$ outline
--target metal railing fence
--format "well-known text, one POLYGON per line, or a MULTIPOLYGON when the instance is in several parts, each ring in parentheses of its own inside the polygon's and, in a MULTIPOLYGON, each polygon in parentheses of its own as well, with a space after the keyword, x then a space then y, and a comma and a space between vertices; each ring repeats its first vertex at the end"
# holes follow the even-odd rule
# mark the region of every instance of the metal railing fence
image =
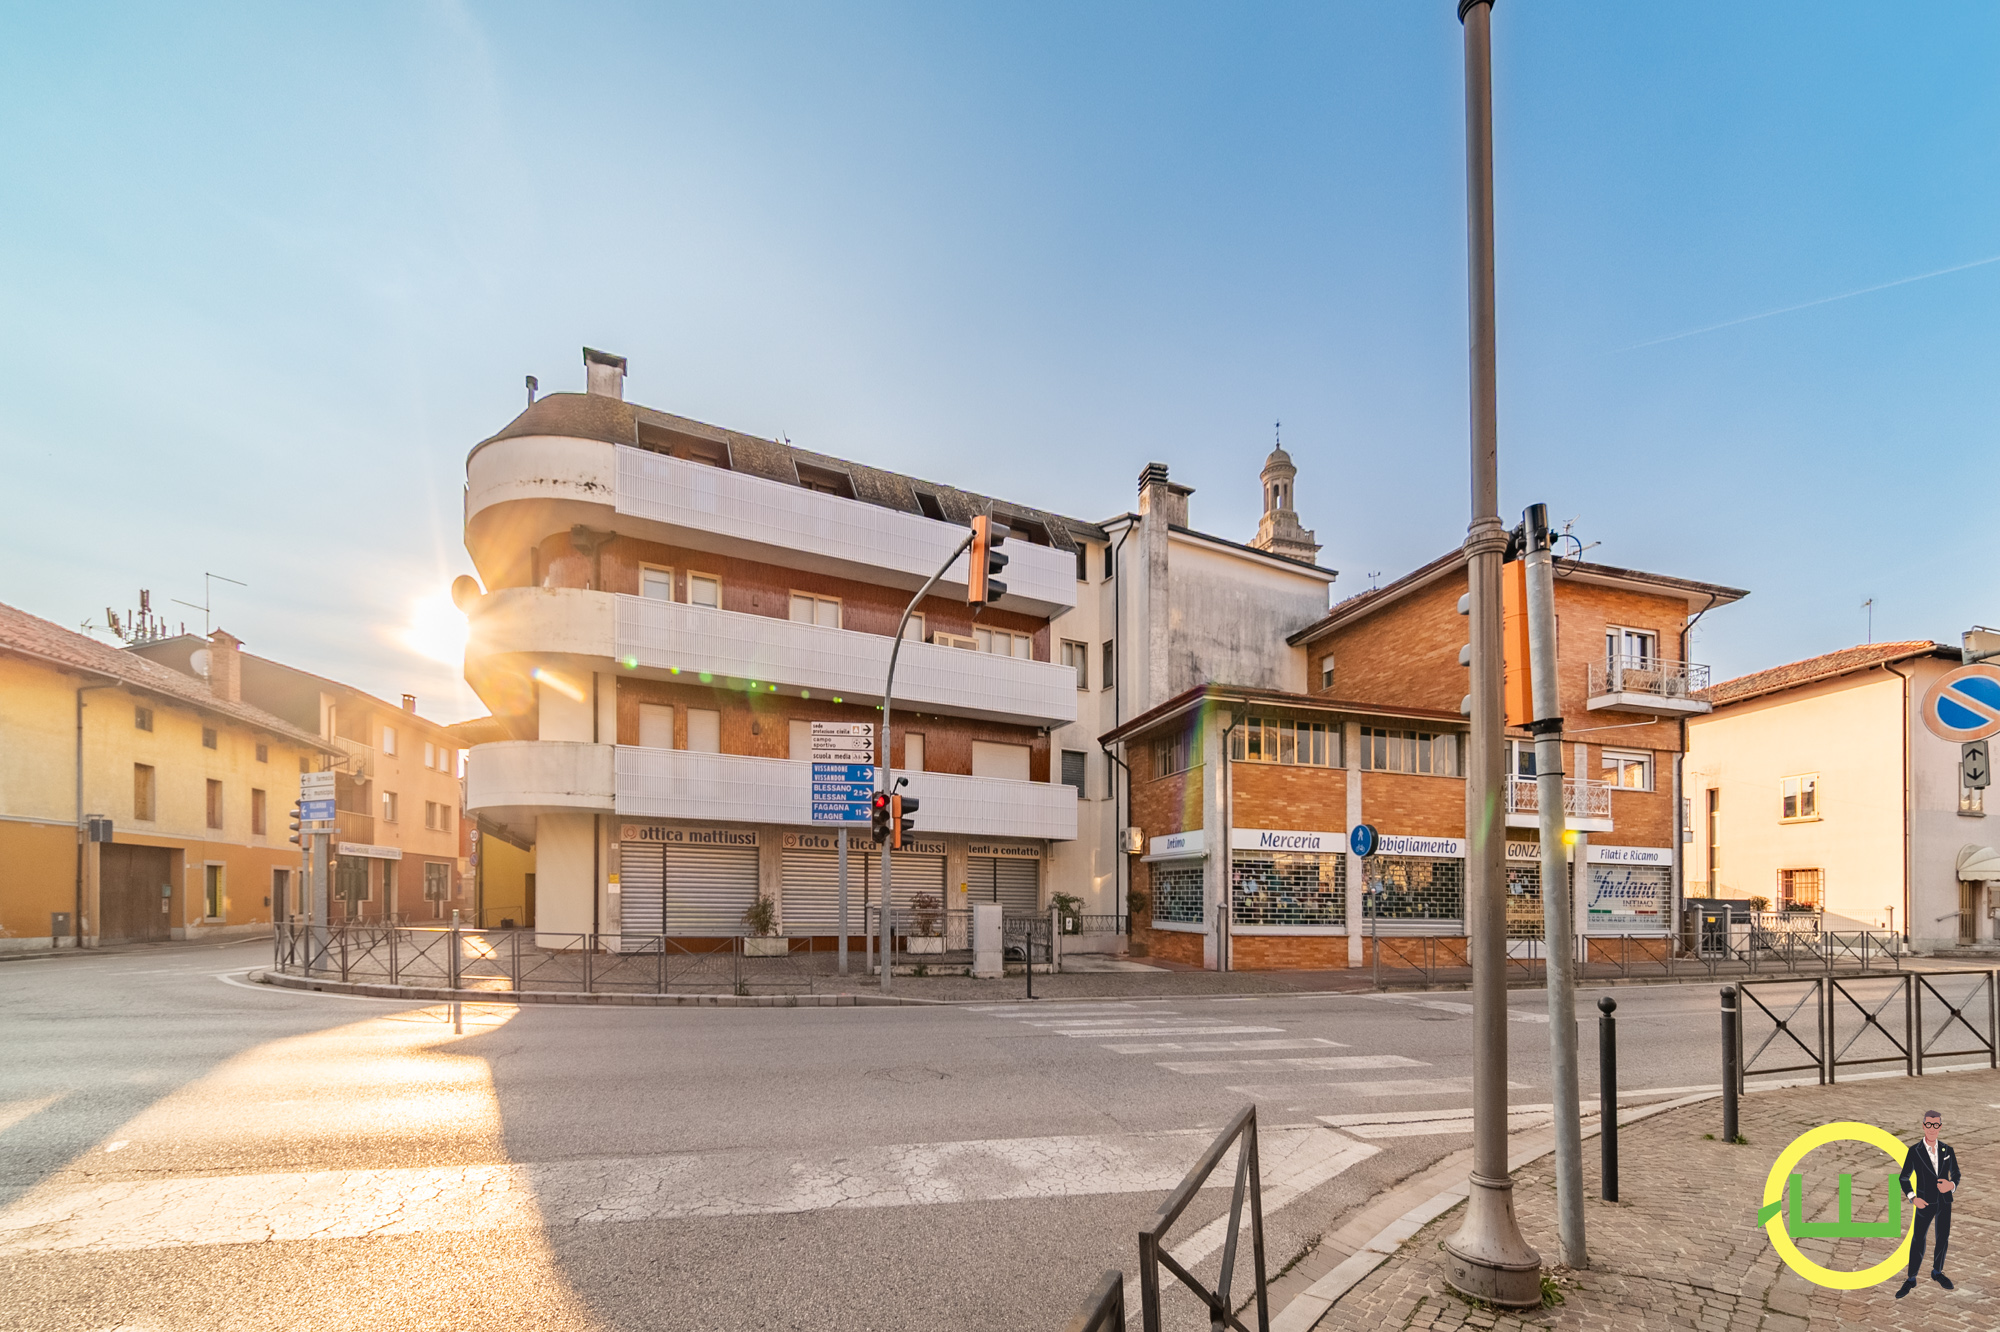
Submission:
MULTIPOLYGON (((1887 931, 1759 932, 1748 927, 1711 936, 1696 950, 1667 934, 1578 935, 1575 942, 1578 979, 1795 976, 1900 971, 1903 957, 1899 936, 1887 931)), ((1378 987, 1462 980, 1469 976, 1464 935, 1371 935, 1374 981, 1378 987)), ((1545 979, 1546 953, 1539 939, 1509 939, 1507 969, 1510 984, 1537 985, 1545 979)))
POLYGON ((2000 1068, 2000 972, 1987 969, 1743 979, 1736 984, 1742 1007, 1735 1029, 1735 1078, 1739 1092, 1751 1077, 1811 1071, 1822 1084, 1836 1082, 1842 1070, 1900 1064, 1905 1075, 1922 1076, 1927 1062, 1982 1056, 1989 1068, 2000 1068))
POLYGON ((1256 1113, 1254 1104, 1240 1109, 1159 1208, 1151 1224, 1138 1234, 1142 1328, 1147 1332, 1162 1332, 1160 1268, 1164 1268, 1199 1298, 1208 1310, 1212 1328, 1250 1332, 1231 1307, 1231 1295, 1246 1198, 1249 1205, 1257 1331, 1270 1332, 1256 1113), (1239 1149, 1217 1285, 1211 1290, 1173 1257, 1164 1244, 1164 1237, 1232 1147, 1239 1149))
POLYGON ((1623 654, 1589 665, 1589 697, 1598 697, 1613 693, 1638 693, 1671 699, 1684 698, 1710 687, 1710 669, 1707 665, 1668 660, 1651 656, 1623 654))
POLYGON ((384 926, 374 922, 324 925, 280 921, 274 928, 273 971, 345 982, 498 993, 593 993, 620 994, 813 992, 817 977, 830 972, 836 952, 832 940, 734 935, 704 938, 417 926, 384 926))
MULTIPOLYGON (((1563 784, 1564 813, 1571 818, 1607 819, 1611 817, 1611 784, 1602 781, 1583 778, 1565 778, 1563 784)), ((1532 814, 1539 812, 1539 788, 1535 778, 1514 776, 1507 781, 1507 808, 1509 813, 1532 814)))

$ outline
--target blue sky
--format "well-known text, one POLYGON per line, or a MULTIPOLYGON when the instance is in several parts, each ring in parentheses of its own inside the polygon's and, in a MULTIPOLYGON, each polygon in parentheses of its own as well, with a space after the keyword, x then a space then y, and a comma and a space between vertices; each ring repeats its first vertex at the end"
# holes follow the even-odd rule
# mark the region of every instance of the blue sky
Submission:
MULTIPOLYGON (((135 604, 137 588, 200 602, 204 569, 248 582, 217 586, 218 621, 260 651, 456 717, 475 708, 450 667, 411 648, 407 630, 467 563, 458 534, 464 452, 519 411, 524 373, 548 390, 581 388, 584 343, 629 356, 628 396, 649 405, 1090 518, 1123 511, 1150 459, 1193 486, 1196 525, 1247 538, 1275 419, 1301 468, 1297 498, 1348 595, 1461 541, 1467 519, 1462 56, 1452 0, 1295 5, 379 6, 45 6, 0 19, 0 256, 0 456, 6 471, 0 598, 69 625, 135 604)), ((1704 622, 1694 654, 1727 676, 1864 640, 1871 596, 1876 637, 1940 637, 2000 618, 1990 546, 2000 469, 2000 261, 2000 172, 2000 10, 1989 4, 1613 6, 1579 0, 1502 0, 1495 17, 1503 508, 1544 500, 1609 562, 1743 586, 1754 596, 1704 622)))

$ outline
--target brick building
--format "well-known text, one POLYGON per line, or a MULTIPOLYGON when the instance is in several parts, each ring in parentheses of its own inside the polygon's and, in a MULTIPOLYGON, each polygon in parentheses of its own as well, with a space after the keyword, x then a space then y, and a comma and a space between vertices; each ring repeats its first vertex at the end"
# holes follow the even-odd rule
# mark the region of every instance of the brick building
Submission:
MULTIPOLYGON (((1105 736, 1132 767, 1132 883, 1149 900, 1134 941, 1156 955, 1212 966, 1360 966, 1370 959, 1368 935, 1463 937, 1467 811, 1465 782, 1467 672, 1456 663, 1468 629, 1457 608, 1468 588, 1464 555, 1455 552, 1385 586, 1349 599, 1282 642, 1297 673, 1287 689, 1248 689, 1205 683, 1117 728, 1105 736), (1363 822, 1381 831, 1382 850, 1365 863, 1347 851, 1347 832, 1363 822)), ((1670 934, 1676 927, 1686 813, 1680 790, 1686 719, 1705 713, 1706 669, 1685 662, 1686 631, 1703 612, 1742 598, 1742 590, 1575 561, 1560 561, 1557 580, 1558 666, 1570 756, 1564 803, 1583 869, 1576 900, 1578 934, 1670 934)), ((1508 732, 1509 933, 1524 939, 1542 935, 1533 744, 1518 728, 1508 732)))

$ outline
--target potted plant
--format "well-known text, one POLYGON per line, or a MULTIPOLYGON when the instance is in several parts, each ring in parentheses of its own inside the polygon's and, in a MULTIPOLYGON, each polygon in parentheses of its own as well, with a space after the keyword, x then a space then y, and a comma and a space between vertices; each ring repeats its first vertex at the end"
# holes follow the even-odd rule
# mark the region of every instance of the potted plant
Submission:
POLYGON ((944 919, 941 896, 933 893, 918 893, 911 898, 910 932, 905 939, 905 949, 911 953, 943 953, 945 943, 943 927, 944 919))
POLYGON ((1081 934, 1081 908, 1083 904, 1081 897, 1065 893, 1053 893, 1051 897, 1051 905, 1056 909, 1063 934, 1081 934))
POLYGON ((744 956, 759 957, 785 956, 788 950, 788 940, 775 934, 777 915, 776 903, 768 896, 761 895, 743 914, 743 923, 751 932, 744 942, 744 956))

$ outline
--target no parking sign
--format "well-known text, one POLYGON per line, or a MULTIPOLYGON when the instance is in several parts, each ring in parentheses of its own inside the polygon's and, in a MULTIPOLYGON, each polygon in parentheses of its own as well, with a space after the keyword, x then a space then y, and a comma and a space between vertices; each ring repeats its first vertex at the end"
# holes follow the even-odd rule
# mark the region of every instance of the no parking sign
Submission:
POLYGON ((1927 729, 1941 740, 1961 743, 1984 739, 2000 733, 2000 669, 1983 663, 1958 668, 1942 676, 1925 695, 1921 709, 1922 719, 1927 729))

